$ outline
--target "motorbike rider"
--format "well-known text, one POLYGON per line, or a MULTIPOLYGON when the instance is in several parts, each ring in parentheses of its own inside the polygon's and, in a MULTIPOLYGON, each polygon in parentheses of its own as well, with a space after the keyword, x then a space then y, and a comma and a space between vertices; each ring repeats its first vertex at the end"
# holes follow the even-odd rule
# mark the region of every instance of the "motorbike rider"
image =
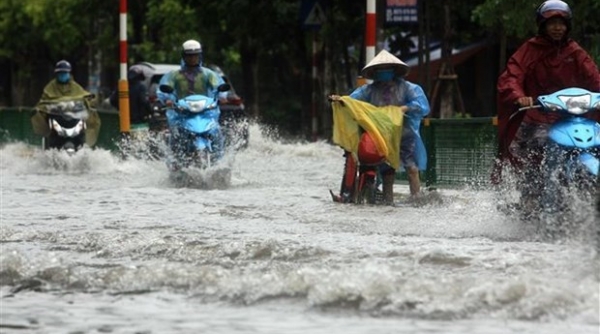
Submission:
MULTIPOLYGON (((409 66, 387 51, 382 49, 362 70, 362 76, 367 79, 373 79, 372 83, 363 85, 354 90, 349 96, 355 99, 369 103, 379 107, 389 105, 409 107, 404 116, 400 148, 400 157, 403 167, 407 173, 411 198, 417 197, 420 193, 420 184, 419 171, 426 169, 427 160, 425 147, 420 134, 420 125, 423 117, 429 114, 430 109, 428 100, 423 90, 420 86, 404 79, 410 70, 409 66)), ((388 204, 393 204, 393 187, 395 179, 395 170, 387 164, 382 164, 379 169, 382 176, 382 182, 384 202, 388 204)), ((339 96, 334 95, 329 98, 333 100, 339 99, 339 96)))
MULTIPOLYGON (((174 98, 179 99, 192 94, 200 94, 208 96, 212 96, 216 91, 218 86, 225 83, 221 76, 209 68, 202 66, 203 54, 201 44, 195 40, 187 40, 182 44, 181 57, 181 69, 172 71, 164 75, 161 79, 159 86, 165 84, 173 87, 174 91, 172 94, 161 92, 159 87, 157 90, 157 98, 166 105, 172 105, 174 98)), ((226 99, 226 94, 220 92, 219 98, 226 99)))
MULTIPOLYGON (((150 102, 148 98, 148 90, 144 82, 145 78, 143 70, 138 66, 135 65, 129 68, 127 75, 129 90, 130 123, 133 125, 142 124, 146 122, 149 115, 151 114, 152 110, 150 102)), ((118 95, 118 91, 114 91, 110 98, 111 105, 117 109, 119 108, 118 95)))
MULTIPOLYGON (((536 10, 537 35, 526 41, 509 59, 504 71, 497 81, 499 134, 499 154, 491 180, 497 184, 501 182, 501 171, 505 161, 513 166, 524 182, 518 182, 521 186, 522 204, 534 208, 538 206, 544 176, 540 168, 549 127, 553 123, 558 120, 559 116, 535 108, 516 113, 519 107, 533 106, 538 96, 552 93, 558 90, 570 87, 578 87, 596 92, 600 91, 600 75, 597 67, 590 55, 568 36, 571 29, 572 11, 564 1, 550 0, 542 3, 536 10)), ((585 116, 600 121, 600 112, 590 112, 585 116)))
MULTIPOLYGON (((203 53, 201 44, 196 40, 191 39, 184 42, 181 49, 181 69, 167 73, 162 77, 157 90, 157 99, 164 105, 168 107, 172 106, 176 100, 194 94, 199 94, 213 97, 219 86, 225 83, 222 77, 212 70, 206 67, 202 66, 203 53), (167 93, 160 91, 160 85, 169 85, 174 89, 173 93, 167 93)), ((217 151, 223 150, 224 141, 222 134, 213 140, 215 140, 217 151)), ((226 100, 226 92, 219 93, 219 100, 226 100)))
POLYGON ((67 60, 60 60, 55 65, 54 69, 55 77, 44 87, 42 95, 38 103, 34 108, 36 111, 31 119, 34 133, 47 138, 50 134, 50 129, 48 124, 47 115, 44 111, 45 109, 44 104, 48 102, 66 97, 83 98, 89 111, 89 116, 86 122, 87 127, 86 132, 86 143, 90 146, 94 145, 97 138, 100 125, 100 119, 96 111, 92 109, 93 103, 89 97, 93 96, 74 80, 71 75, 72 66, 67 60))

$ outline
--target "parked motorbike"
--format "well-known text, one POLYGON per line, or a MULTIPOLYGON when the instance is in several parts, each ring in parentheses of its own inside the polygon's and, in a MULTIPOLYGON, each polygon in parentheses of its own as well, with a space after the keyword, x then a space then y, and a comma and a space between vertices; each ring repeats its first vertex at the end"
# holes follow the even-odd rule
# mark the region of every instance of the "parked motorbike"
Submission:
MULTIPOLYGON (((223 139, 219 123, 220 111, 219 107, 218 94, 231 89, 227 83, 219 86, 213 97, 197 94, 187 96, 174 102, 172 106, 164 108, 168 129, 166 135, 167 144, 170 150, 167 160, 167 165, 170 171, 178 171, 184 168, 193 167, 203 169, 211 167, 222 158, 224 152, 223 139)), ((160 85, 159 89, 164 93, 172 94, 174 89, 167 85, 160 85)))
POLYGON ((570 204, 573 197, 593 201, 596 195, 598 178, 600 170, 600 123, 582 116, 587 113, 596 110, 600 110, 600 93, 591 92, 582 88, 570 87, 547 95, 539 96, 535 106, 521 108, 520 111, 535 108, 540 108, 549 113, 557 113, 561 114, 561 119, 550 126, 544 160, 541 162, 544 175, 543 193, 540 199, 541 209, 541 228, 547 234, 553 235, 563 232, 566 224, 572 221, 573 208, 570 204))
POLYGON ((86 96, 87 97, 76 99, 63 99, 59 101, 43 101, 41 104, 43 107, 41 111, 47 115, 48 126, 50 130, 50 134, 43 140, 43 149, 56 149, 63 150, 70 154, 72 154, 79 150, 86 142, 86 131, 87 127, 86 122, 91 115, 85 100, 92 97, 86 96))

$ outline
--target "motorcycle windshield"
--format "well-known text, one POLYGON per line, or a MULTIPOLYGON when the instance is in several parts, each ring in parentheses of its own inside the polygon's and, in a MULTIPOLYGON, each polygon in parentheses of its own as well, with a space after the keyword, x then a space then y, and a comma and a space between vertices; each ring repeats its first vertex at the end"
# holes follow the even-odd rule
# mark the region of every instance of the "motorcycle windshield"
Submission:
POLYGON ((54 116, 54 117, 61 118, 68 120, 85 120, 89 117, 89 113, 85 104, 84 101, 72 100, 66 100, 68 101, 63 101, 44 104, 44 108, 47 113, 54 116))
POLYGON ((538 96, 538 100, 542 105, 545 110, 552 111, 556 111, 562 113, 566 113, 574 115, 580 115, 584 114, 600 105, 600 93, 593 92, 577 87, 572 87, 557 91, 551 94, 538 96))
POLYGON ((585 149, 589 149, 595 147, 600 147, 600 125, 592 120, 578 117, 576 118, 570 118, 556 123, 549 129, 549 138, 554 142, 562 146, 567 147, 585 149))

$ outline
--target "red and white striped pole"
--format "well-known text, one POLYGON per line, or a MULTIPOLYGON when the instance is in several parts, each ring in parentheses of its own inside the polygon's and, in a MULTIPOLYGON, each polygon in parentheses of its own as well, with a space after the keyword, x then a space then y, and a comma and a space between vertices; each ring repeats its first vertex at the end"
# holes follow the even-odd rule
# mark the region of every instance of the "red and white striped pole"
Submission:
POLYGON ((314 30, 312 38, 312 96, 311 100, 312 116, 312 140, 315 141, 317 140, 318 132, 317 105, 317 93, 318 81, 317 73, 318 75, 317 62, 317 32, 314 30))
POLYGON ((118 86, 119 98, 119 109, 120 131, 127 134, 130 130, 129 94, 127 78, 127 0, 120 0, 119 30, 120 40, 120 78, 118 86))
POLYGON ((369 63, 375 56, 376 34, 376 0, 367 0, 366 7, 367 5, 366 18, 365 40, 366 48, 366 52, 365 65, 369 63))
MULTIPOLYGON (((365 67, 375 56, 376 32, 376 0, 366 0, 366 9, 365 32, 365 45, 366 49, 365 56, 365 67)), ((359 75, 356 82, 356 87, 361 86, 367 83, 367 80, 363 77, 359 75)))

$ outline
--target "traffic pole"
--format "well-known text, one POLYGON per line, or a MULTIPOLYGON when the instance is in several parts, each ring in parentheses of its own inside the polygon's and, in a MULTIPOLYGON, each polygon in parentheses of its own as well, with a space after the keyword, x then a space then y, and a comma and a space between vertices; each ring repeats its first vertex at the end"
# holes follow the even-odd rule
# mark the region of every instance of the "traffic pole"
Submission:
POLYGON ((312 113, 312 140, 315 141, 317 140, 318 132, 317 105, 317 95, 318 81, 317 73, 318 75, 317 62, 317 32, 313 30, 312 45, 312 99, 311 103, 312 113))
POLYGON ((123 133, 129 133, 130 129, 129 91, 127 77, 127 0, 120 0, 120 13, 119 17, 120 33, 120 78, 118 86, 119 106, 119 117, 120 131, 123 133))
POLYGON ((367 0, 366 24, 365 35, 366 54, 365 61, 365 65, 369 63, 375 56, 376 34, 376 0, 367 0))
MULTIPOLYGON (((375 56, 376 34, 376 0, 367 0, 366 3, 365 35, 364 39, 365 41, 365 67, 375 56)), ((359 87, 367 83, 367 79, 359 75, 356 80, 356 86, 359 87)))

